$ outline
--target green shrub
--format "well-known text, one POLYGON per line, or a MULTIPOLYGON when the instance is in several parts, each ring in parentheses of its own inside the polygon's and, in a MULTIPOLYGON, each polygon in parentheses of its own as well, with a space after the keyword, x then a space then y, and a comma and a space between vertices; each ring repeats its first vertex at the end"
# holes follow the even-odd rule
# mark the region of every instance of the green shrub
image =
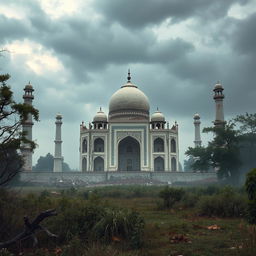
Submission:
POLYGON ((113 238, 116 237, 121 240, 125 240, 130 244, 132 248, 137 248, 141 247, 144 228, 144 221, 142 217, 137 213, 133 211, 124 209, 112 208, 113 209, 108 208, 110 209, 106 209, 101 219, 97 222, 93 228, 94 233, 97 238, 101 238, 108 242, 112 241, 113 238))
POLYGON ((167 186, 162 190, 160 191, 159 196, 159 197, 163 199, 163 204, 164 208, 169 208, 173 207, 174 203, 179 202, 182 198, 184 196, 185 192, 183 189, 173 188, 167 186))
POLYGON ((199 199, 199 196, 197 194, 189 192, 187 192, 187 194, 186 192, 180 202, 180 206, 186 208, 190 208, 194 207, 197 203, 199 199))
POLYGON ((218 194, 210 196, 202 196, 199 200, 197 207, 200 215, 210 216, 227 217, 237 217, 244 216, 246 212, 246 200, 244 196, 240 195, 236 192, 234 192, 232 188, 228 187, 226 187, 218 194))

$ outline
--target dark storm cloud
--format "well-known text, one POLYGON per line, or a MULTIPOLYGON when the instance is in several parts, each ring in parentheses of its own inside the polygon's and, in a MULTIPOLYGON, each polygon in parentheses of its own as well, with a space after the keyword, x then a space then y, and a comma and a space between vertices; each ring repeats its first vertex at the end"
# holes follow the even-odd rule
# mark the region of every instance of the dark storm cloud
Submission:
POLYGON ((232 36, 232 40, 231 42, 233 46, 235 51, 237 51, 241 54, 250 55, 254 55, 255 57, 256 51, 256 13, 255 13, 243 20, 238 23, 236 28, 232 36))
POLYGON ((192 1, 182 0, 143 0, 132 0, 126 1, 119 0, 105 1, 97 0, 94 7, 101 11, 103 15, 108 19, 131 28, 140 28, 149 25, 154 25, 163 21, 168 18, 172 18, 172 22, 184 20, 188 18, 196 16, 208 19, 214 19, 225 16, 230 6, 235 3, 245 4, 248 0, 214 0, 216 1, 208 0, 196 0, 192 1))
POLYGON ((158 42, 156 36, 151 32, 144 30, 133 32, 119 26, 106 27, 105 24, 93 24, 83 23, 83 20, 71 19, 67 19, 62 21, 62 29, 57 30, 52 37, 44 37, 42 40, 46 46, 54 50, 73 71, 78 76, 78 80, 86 77, 88 71, 95 70, 99 70, 110 64, 139 63, 164 63, 182 58, 189 52, 193 50, 193 45, 181 39, 172 39, 162 42, 158 42))

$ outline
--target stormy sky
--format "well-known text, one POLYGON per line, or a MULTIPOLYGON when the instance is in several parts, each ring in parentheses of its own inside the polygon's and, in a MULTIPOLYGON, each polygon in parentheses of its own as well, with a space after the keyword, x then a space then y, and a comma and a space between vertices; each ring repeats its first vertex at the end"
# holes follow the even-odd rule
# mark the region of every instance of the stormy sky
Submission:
MULTIPOLYGON (((225 98, 224 104, 225 116, 227 120, 239 114, 255 113, 256 85, 256 0, 249 0, 128 0, 0 0, 0 48, 9 50, 0 59, 0 72, 12 75, 9 81, 17 101, 22 101, 23 88, 30 80, 35 90, 34 106, 40 110, 40 122, 33 126, 33 136, 38 145, 33 158, 34 165, 39 156, 54 153, 55 117, 57 113, 63 114, 63 155, 66 162, 73 168, 79 168, 79 126, 81 121, 90 122, 100 106, 107 114, 109 100, 112 94, 126 82, 127 70, 131 68, 132 80, 148 97, 152 114, 158 106, 172 125, 176 119, 179 125, 180 160, 183 164, 184 153, 188 146, 192 146, 194 138, 193 115, 198 112, 201 117, 202 127, 211 126, 215 113, 212 88, 217 81, 221 82, 224 88, 225 98)), ((202 134, 204 145, 209 137, 202 134)))

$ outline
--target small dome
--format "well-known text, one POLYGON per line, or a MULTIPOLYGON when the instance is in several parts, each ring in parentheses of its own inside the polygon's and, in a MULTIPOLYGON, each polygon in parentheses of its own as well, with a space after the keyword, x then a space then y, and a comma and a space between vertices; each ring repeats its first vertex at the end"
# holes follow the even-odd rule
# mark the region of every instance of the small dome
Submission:
POLYGON ((215 85, 214 90, 222 89, 223 91, 223 88, 220 82, 217 82, 215 85))
POLYGON ((25 86, 24 90, 27 90, 34 91, 33 87, 30 83, 30 82, 25 86))
POLYGON ((198 120, 199 118, 200 120, 200 116, 197 112, 194 116, 194 119, 198 120))
POLYGON ((93 120, 93 122, 107 122, 107 117, 105 113, 103 112, 101 108, 100 109, 94 117, 93 120))
POLYGON ((57 114, 56 117, 56 119, 62 119, 62 115, 61 114, 57 114))
POLYGON ((157 108, 157 111, 152 114, 151 118, 151 122, 165 122, 165 118, 163 114, 162 115, 162 111, 161 113, 157 108))

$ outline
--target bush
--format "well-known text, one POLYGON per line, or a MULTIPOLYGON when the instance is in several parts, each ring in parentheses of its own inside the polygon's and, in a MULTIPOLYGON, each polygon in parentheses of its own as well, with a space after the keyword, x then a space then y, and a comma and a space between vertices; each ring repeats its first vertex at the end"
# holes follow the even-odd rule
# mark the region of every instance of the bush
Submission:
POLYGON ((140 248, 142 244, 142 239, 144 228, 144 221, 142 217, 137 213, 133 211, 124 209, 111 208, 113 209, 106 209, 104 213, 102 218, 94 225, 93 230, 97 238, 101 238, 107 242, 111 242, 114 239, 122 240, 126 240, 130 244, 132 248, 140 248))
POLYGON ((218 194, 210 196, 202 196, 199 200, 197 207, 200 215, 203 215, 211 217, 211 216, 226 217, 237 217, 244 216, 246 212, 246 201, 245 197, 233 191, 233 189, 229 187, 226 187, 218 194))
POLYGON ((197 203, 199 199, 199 196, 193 193, 189 192, 186 192, 188 193, 185 193, 181 201, 180 202, 180 206, 186 208, 190 208, 194 207, 197 203))
POLYGON ((163 199, 163 204, 164 208, 169 208, 173 207, 174 203, 179 202, 181 200, 185 193, 183 189, 173 188, 171 188, 167 186, 162 190, 160 191, 159 196, 159 197, 163 199))

